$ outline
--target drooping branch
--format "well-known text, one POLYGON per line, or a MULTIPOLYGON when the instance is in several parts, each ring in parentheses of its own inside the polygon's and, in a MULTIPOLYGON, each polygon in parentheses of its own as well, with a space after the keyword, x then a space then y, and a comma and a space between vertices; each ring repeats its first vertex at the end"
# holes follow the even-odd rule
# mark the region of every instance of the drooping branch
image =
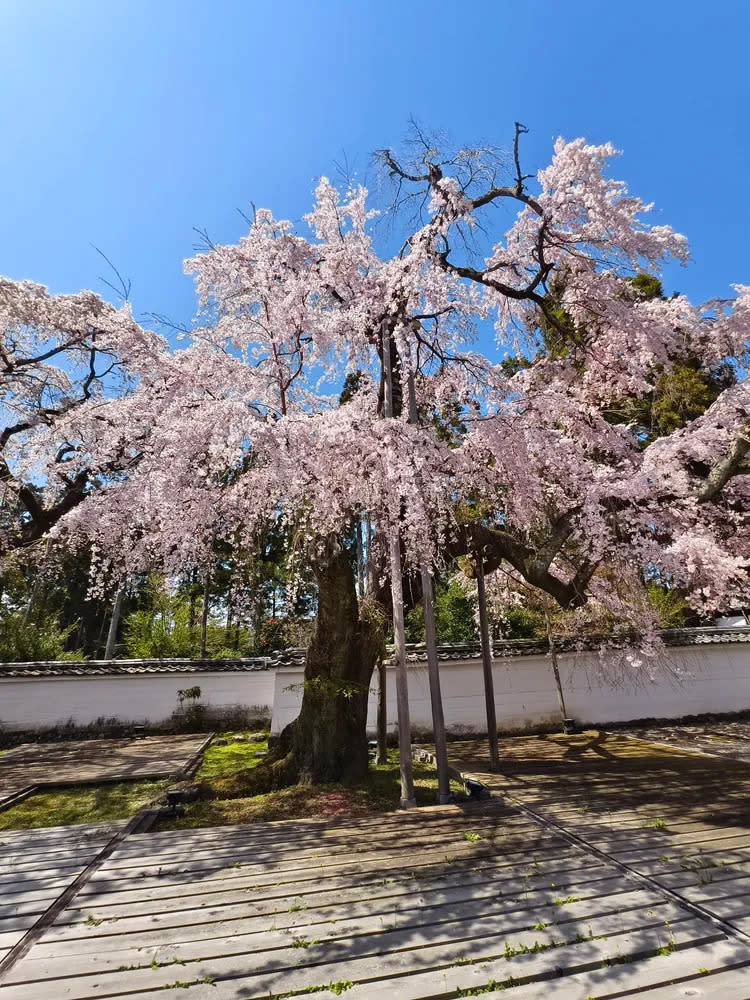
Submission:
MULTIPOLYGON (((8 551, 28 545, 40 539, 66 515, 87 498, 90 484, 90 470, 81 470, 72 478, 66 476, 64 491, 58 499, 46 506, 35 491, 27 484, 16 481, 15 492, 26 515, 15 528, 8 532, 0 545, 0 555, 8 551)), ((7 484, 14 479, 5 461, 0 457, 0 483, 7 484)))
POLYGON ((490 572, 499 567, 502 562, 508 562, 522 575, 527 582, 548 594, 563 608, 573 608, 583 606, 587 600, 586 587, 597 565, 583 560, 569 583, 554 575, 549 569, 573 531, 568 514, 552 525, 549 533, 540 545, 511 530, 487 526, 477 522, 465 527, 447 546, 448 553, 455 557, 472 554, 477 551, 482 552, 485 572, 490 572))
POLYGON ((750 469, 744 464, 747 456, 750 451, 750 423, 746 423, 740 430, 731 445, 725 458, 711 469, 705 483, 698 493, 697 499, 699 503, 707 503, 716 499, 730 479, 737 475, 750 473, 750 469))

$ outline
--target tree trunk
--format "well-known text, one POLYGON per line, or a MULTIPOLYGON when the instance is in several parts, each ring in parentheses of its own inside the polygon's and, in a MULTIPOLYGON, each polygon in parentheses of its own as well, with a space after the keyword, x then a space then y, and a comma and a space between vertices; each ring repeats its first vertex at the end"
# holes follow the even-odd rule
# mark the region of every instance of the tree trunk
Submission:
POLYGON ((227 595, 227 616, 224 631, 224 646, 229 647, 232 641, 232 632, 234 623, 233 619, 232 594, 231 586, 227 595))
POLYGON ((377 627, 360 618, 356 594, 355 569, 349 554, 338 541, 333 541, 315 569, 318 591, 318 611, 316 632, 307 654, 301 710, 299 716, 283 730, 272 752, 275 786, 295 782, 306 784, 346 781, 359 781, 365 778, 368 768, 368 751, 366 729, 369 688, 374 668, 382 643, 377 627))
POLYGON ((377 747, 376 764, 381 765, 386 765, 388 761, 387 750, 387 679, 386 666, 381 657, 378 663, 378 697, 377 720, 377 747))
POLYGON ((211 577, 210 566, 205 571, 204 581, 203 602, 201 619, 200 642, 199 658, 206 659, 207 633, 207 629, 209 609, 210 591, 210 581, 211 577))
POLYGON ((124 584, 120 583, 118 587, 114 601, 104 657, 106 661, 112 659, 114 656, 116 640, 118 630, 121 606, 124 590, 124 584))
POLYGON ((196 605, 197 601, 196 586, 196 571, 191 569, 189 577, 189 609, 188 628, 192 637, 196 622, 196 605))

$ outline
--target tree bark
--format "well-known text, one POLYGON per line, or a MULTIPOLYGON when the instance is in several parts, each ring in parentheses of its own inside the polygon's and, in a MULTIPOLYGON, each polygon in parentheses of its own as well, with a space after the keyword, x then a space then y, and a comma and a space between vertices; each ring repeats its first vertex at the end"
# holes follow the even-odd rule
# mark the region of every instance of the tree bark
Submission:
POLYGON ((387 765, 387 669, 381 657, 378 663, 378 697, 377 720, 377 748, 376 763, 380 765, 387 765))
POLYGON ((330 541, 326 555, 319 562, 315 570, 318 587, 318 611, 316 632, 307 654, 302 701, 299 717, 283 730, 272 752, 270 767, 274 773, 271 787, 298 782, 303 784, 361 781, 366 777, 369 763, 366 729, 369 689, 374 668, 382 647, 382 636, 377 626, 360 617, 356 593, 355 567, 349 554, 339 541, 330 541))
POLYGON ((118 587, 113 605, 112 613, 104 656, 105 660, 111 660, 114 656, 116 640, 119 623, 120 613, 124 589, 124 584, 120 583, 118 587))
POLYGON ((199 655, 201 659, 206 659, 207 635, 207 628, 209 609, 210 587, 210 577, 211 579, 210 566, 205 571, 204 581, 203 602, 201 618, 200 647, 199 655))

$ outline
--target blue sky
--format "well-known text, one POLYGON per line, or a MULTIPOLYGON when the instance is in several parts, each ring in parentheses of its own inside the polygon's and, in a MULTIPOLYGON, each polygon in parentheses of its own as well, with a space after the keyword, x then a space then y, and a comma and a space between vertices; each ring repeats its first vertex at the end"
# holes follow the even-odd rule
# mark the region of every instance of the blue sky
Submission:
POLYGON ((625 152, 613 169, 637 194, 656 203, 658 218, 688 235, 695 259, 688 269, 668 273, 666 284, 699 299, 728 294, 730 282, 750 282, 748 170, 750 155, 748 50, 750 6, 745 0, 653 0, 648 5, 611 0, 540 0, 449 3, 442 0, 275 0, 4 0, 0 6, 0 198, 0 273, 38 281, 67 293, 86 286, 110 295, 97 277, 105 271, 90 244, 100 246, 132 281, 135 315, 153 311, 188 321, 195 309, 191 281, 182 274, 182 259, 192 254, 196 225, 220 242, 236 240, 246 227, 236 210, 254 202, 296 220, 309 208, 314 180, 344 156, 364 175, 372 150, 400 142, 411 114, 429 127, 446 129, 457 142, 508 142, 516 118, 532 129, 524 148, 525 164, 534 169, 547 163, 555 135, 612 141, 625 152))

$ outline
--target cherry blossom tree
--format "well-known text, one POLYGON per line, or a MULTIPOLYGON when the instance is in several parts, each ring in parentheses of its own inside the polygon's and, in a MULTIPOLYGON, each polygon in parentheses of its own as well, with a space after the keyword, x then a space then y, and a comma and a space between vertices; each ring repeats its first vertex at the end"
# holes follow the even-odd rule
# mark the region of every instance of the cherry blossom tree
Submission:
POLYGON ((140 372, 149 370, 149 360, 164 349, 162 339, 145 331, 133 319, 127 305, 116 309, 88 290, 74 295, 53 295, 34 282, 0 278, 0 377, 3 395, 0 404, 0 478, 3 516, 0 525, 0 555, 36 541, 88 495, 97 476, 125 471, 137 456, 137 436, 129 426, 117 427, 117 411, 111 400, 126 397, 140 372), (84 441, 98 452, 95 468, 89 460, 93 454, 84 448, 84 441))
POLYGON ((262 210, 236 245, 209 246, 185 265, 196 281, 200 312, 185 346, 174 352, 153 346, 135 360, 138 383, 130 395, 64 410, 39 438, 70 441, 69 475, 120 461, 125 447, 138 459, 64 516, 55 530, 94 540, 102 573, 116 563, 121 574, 155 566, 172 573, 207 562, 214 537, 234 537, 250 551, 261 526, 280 520, 292 536, 295 557, 313 564, 318 587, 318 629, 308 653, 301 712, 256 780, 267 783, 361 777, 367 765, 365 730, 368 687, 384 629, 381 592, 357 599, 353 527, 369 517, 385 583, 386 539, 399 536, 407 572, 431 565, 439 551, 477 556, 488 571, 503 563, 566 608, 608 602, 640 632, 645 653, 655 653, 658 641, 600 570, 605 561, 640 583, 646 576, 678 583, 695 607, 707 612, 746 599, 748 584, 747 500, 750 403, 743 368, 746 359, 750 289, 736 285, 734 299, 696 307, 684 297, 647 298, 631 278, 688 256, 685 239, 665 225, 648 225, 649 207, 607 174, 613 147, 557 140, 550 165, 533 177, 522 173, 518 124, 509 158, 485 148, 443 154, 419 132, 410 157, 382 150, 378 162, 395 187, 390 214, 404 235, 398 253, 381 257, 373 241, 376 219, 363 186, 339 190, 325 178, 317 184, 306 233, 262 210), (625 399, 640 398, 687 356, 706 370, 726 363, 737 372, 701 415, 646 444, 636 424, 613 420, 625 399), (494 321, 498 354, 477 351, 478 336, 494 321), (386 369, 393 371, 393 392, 386 412, 386 369), (106 416, 99 433, 91 410, 106 416))

